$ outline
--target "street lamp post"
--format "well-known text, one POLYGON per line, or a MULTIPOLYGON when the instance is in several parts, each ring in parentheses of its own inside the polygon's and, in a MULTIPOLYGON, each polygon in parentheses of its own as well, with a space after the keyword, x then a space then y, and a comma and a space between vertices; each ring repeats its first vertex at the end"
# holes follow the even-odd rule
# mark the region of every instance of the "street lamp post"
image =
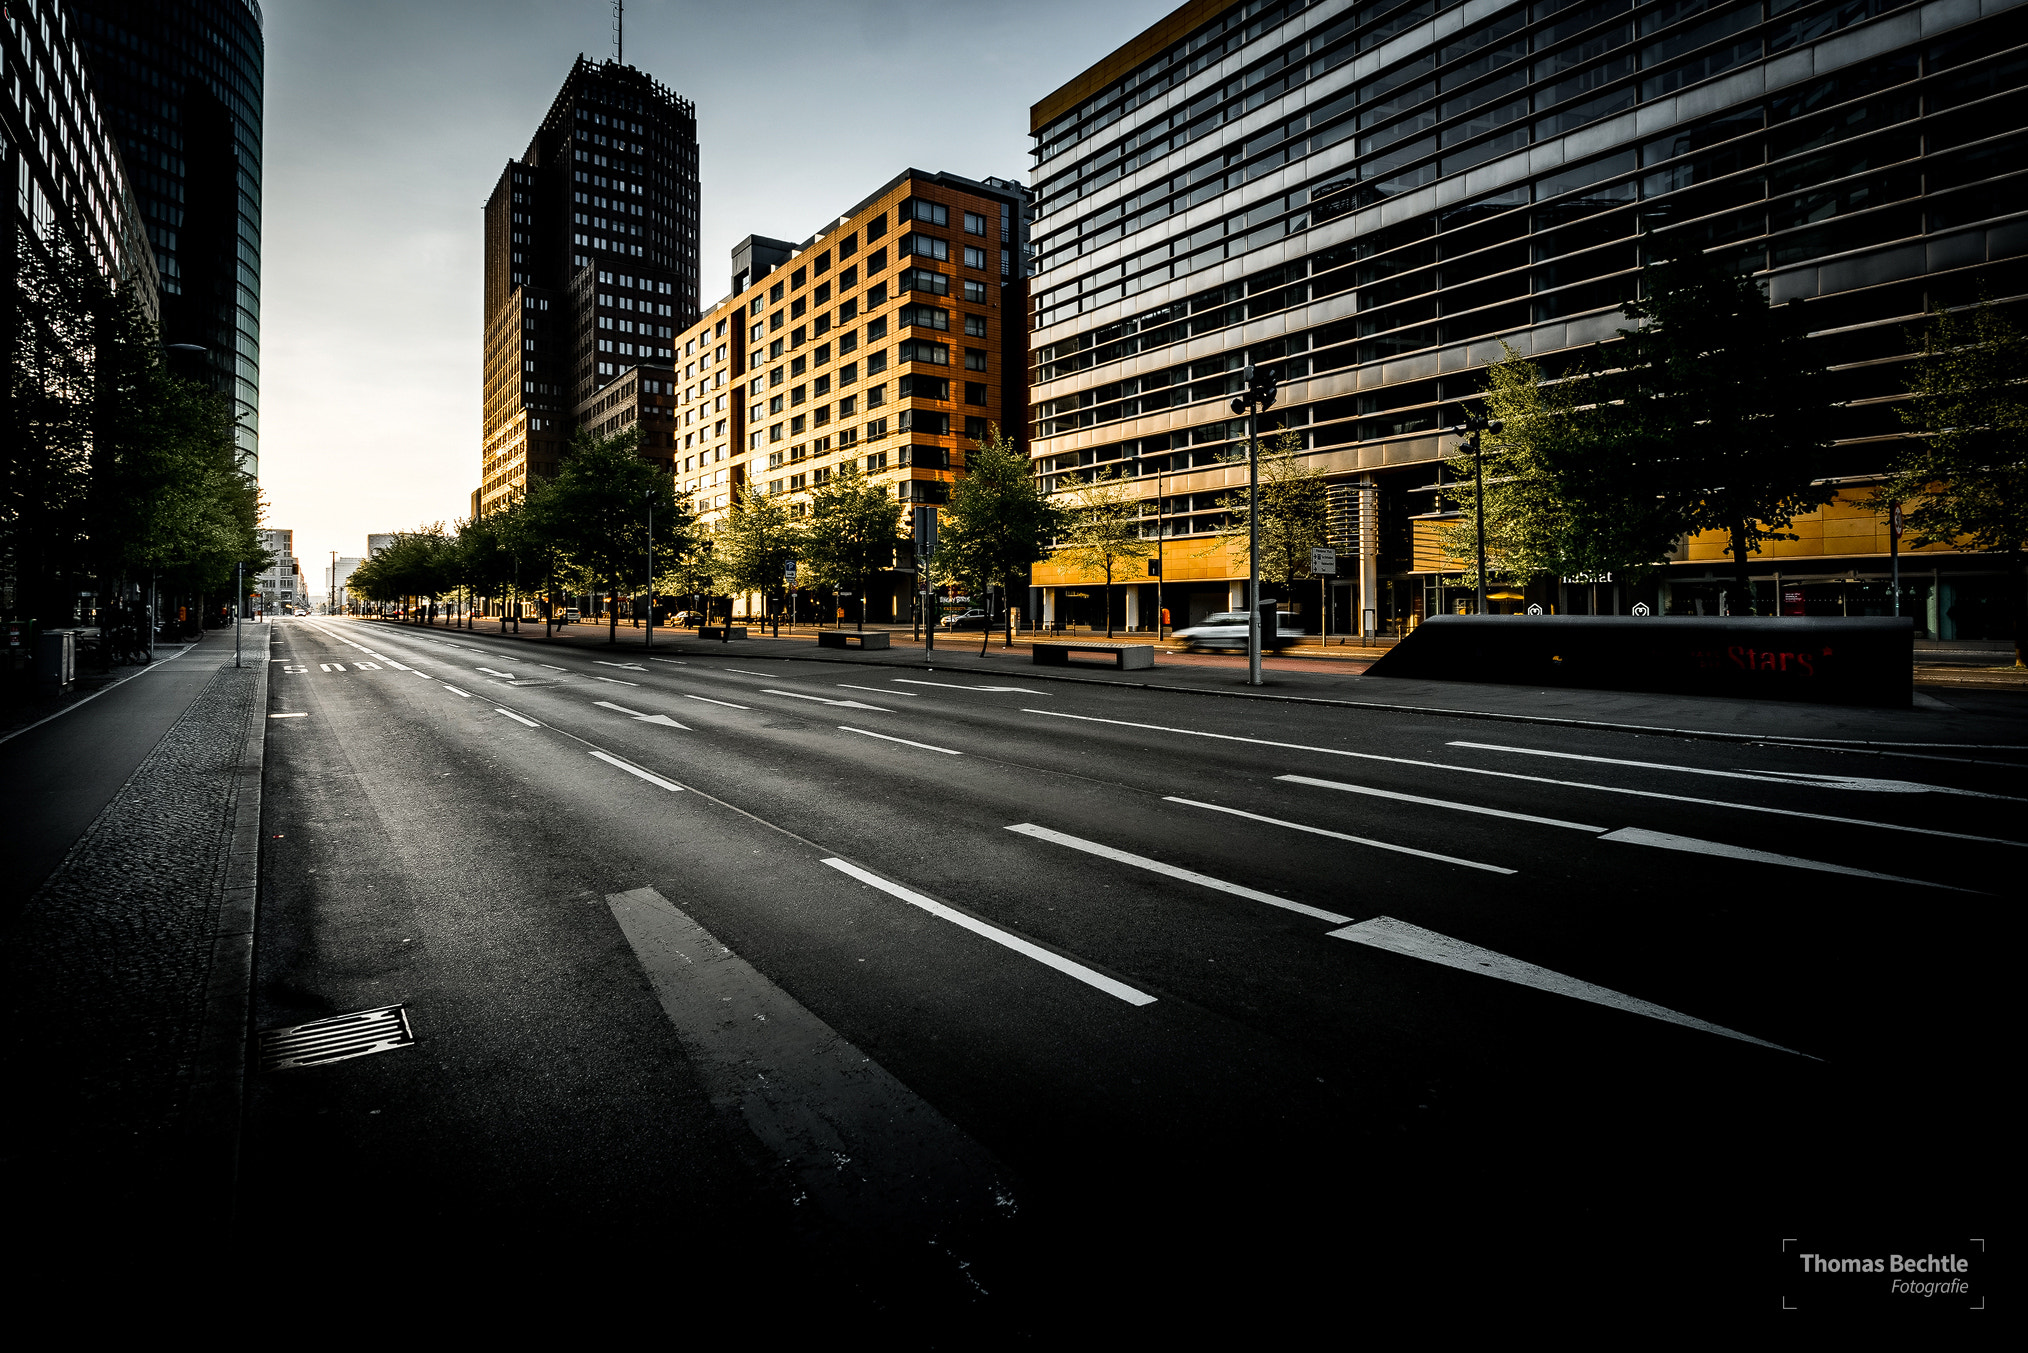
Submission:
POLYGON ((652 649, 654 595, 653 590, 654 571, 653 566, 653 510, 654 492, 651 488, 646 495, 647 511, 647 609, 644 647, 652 649))
POLYGON ((1249 521, 1248 544, 1249 559, 1248 596, 1248 685, 1263 686, 1262 665, 1261 601, 1259 597, 1258 446, 1258 419, 1260 411, 1273 405, 1276 399, 1277 377, 1270 371, 1259 372, 1250 361, 1241 371, 1246 393, 1232 401, 1232 411, 1247 417, 1249 473, 1248 495, 1249 521))
POLYGON ((1451 430, 1459 436, 1469 436, 1474 470, 1475 494, 1476 596, 1476 614, 1487 615, 1487 573, 1484 519, 1482 454, 1481 434, 1487 432, 1497 436, 1503 427, 1501 421, 1489 419, 1484 413, 1467 412, 1463 423, 1451 430))
POLYGON ((242 560, 236 566, 236 591, 234 611, 235 646, 235 668, 242 667, 242 621, 245 602, 244 573, 244 564, 242 560))

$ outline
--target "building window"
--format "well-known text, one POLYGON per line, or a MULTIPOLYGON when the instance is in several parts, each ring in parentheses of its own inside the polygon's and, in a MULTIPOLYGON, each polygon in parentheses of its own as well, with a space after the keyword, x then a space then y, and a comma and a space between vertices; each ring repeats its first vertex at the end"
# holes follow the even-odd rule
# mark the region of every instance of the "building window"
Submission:
POLYGON ((832 352, 829 344, 821 344, 815 351, 814 360, 817 365, 825 365, 831 360, 832 352))
POLYGON ((771 331, 777 331, 785 326, 785 316, 783 311, 777 310, 769 318, 768 326, 771 331))
POLYGON ((964 332, 968 337, 987 338, 987 318, 982 315, 967 314, 964 319, 964 332))
POLYGON ((987 385, 982 382, 966 382, 964 386, 964 402, 973 405, 984 406, 987 402, 987 385))
POLYGON ((818 407, 814 414, 814 426, 821 427, 830 423, 831 413, 830 405, 826 404, 818 407))
POLYGON ((984 441, 989 435, 988 420, 981 416, 967 416, 964 421, 964 435, 974 441, 984 441))
POLYGON ((963 215, 963 229, 965 233, 983 237, 986 233, 986 218, 982 215, 966 211, 963 215))
POLYGON ((777 282, 771 288, 768 299, 770 304, 779 303, 785 295, 785 283, 777 282))
POLYGON ((911 197, 902 204, 899 214, 902 220, 916 220, 939 226, 947 226, 949 222, 948 207, 923 198, 911 197))
POLYGON ((887 370, 888 358, 885 349, 868 355, 865 362, 865 372, 869 377, 887 370))
POLYGON ((887 221, 884 213, 871 219, 868 223, 865 234, 868 244, 885 236, 887 229, 887 221))
POLYGON ((865 399, 866 407, 869 411, 884 405, 885 401, 885 384, 870 386, 865 392, 865 399))
POLYGON ((849 298, 841 302, 837 312, 838 323, 842 326, 856 319, 859 311, 857 298, 849 298))
POLYGON ((838 378, 840 385, 850 385, 858 380, 858 367, 856 362, 846 362, 839 370, 838 378))
POLYGON ((789 343, 791 347, 799 347, 808 340, 807 326, 798 326, 791 330, 789 343))
POLYGON ((750 342, 757 344, 763 341, 765 332, 763 325, 756 323, 751 327, 749 338, 750 342))
POLYGON ((919 338, 903 339, 897 350, 897 361, 904 363, 919 362, 949 365, 949 348, 947 344, 919 338))
POLYGON ((865 426, 865 435, 868 440, 876 440, 888 435, 888 420, 883 418, 869 421, 865 426))
MULTIPOLYGON (((840 243, 838 249, 838 256, 840 261, 853 256, 857 249, 857 233, 846 236, 840 243)), ((849 286, 853 284, 848 281, 841 281, 841 286, 849 286)))
POLYGON ((949 278, 944 274, 921 268, 909 268, 897 275, 894 286, 897 294, 910 291, 920 291, 939 296, 949 295, 949 278))
POLYGON ((829 303, 831 295, 831 283, 825 282, 818 285, 812 294, 813 303, 821 306, 829 303))
POLYGON ((916 409, 903 409, 899 415, 898 430, 906 432, 910 431, 927 435, 950 435, 950 417, 948 413, 916 409))
POLYGON ((784 397, 776 394, 769 402, 768 411, 770 416, 780 414, 784 409, 784 397))
MULTIPOLYGON (((867 473, 872 473, 886 468, 888 463, 888 453, 884 451, 869 454, 865 458, 865 469, 867 473)), ((868 430, 869 439, 877 435, 885 435, 884 423, 879 434, 873 432, 873 425, 869 425, 868 430)))
POLYGON ((963 251, 963 262, 966 267, 982 270, 987 268, 987 255, 985 250, 981 248, 966 246, 963 251))
POLYGON ((807 430, 806 415, 795 415, 790 421, 789 431, 791 435, 801 435, 807 430))
POLYGON ((950 397, 950 382, 943 378, 926 375, 903 375, 897 384, 897 396, 903 398, 912 397, 947 401, 950 397))
POLYGON ((764 305, 763 297, 756 295, 749 304, 749 314, 754 317, 758 317, 762 312, 764 305))
POLYGON ((857 401, 856 396, 848 396, 840 400, 838 407, 840 418, 855 416, 857 410, 857 401))
POLYGON ((904 236, 898 245, 898 253, 905 257, 910 256, 945 261, 949 260, 949 244, 940 237, 915 232, 904 236))
POLYGON ((985 304, 987 300, 986 284, 975 280, 964 280, 963 285, 963 299, 970 303, 985 304))
POLYGON ((776 339, 769 345, 769 360, 779 359, 783 355, 786 346, 785 340, 776 339))
POLYGON ((820 375, 815 380, 812 387, 814 395, 820 398, 829 394, 831 387, 831 377, 827 375, 820 375))
POLYGON ((798 297, 791 303, 789 311, 791 319, 802 317, 806 313, 807 301, 805 297, 798 297))
POLYGON ((778 423, 771 426, 768 431, 768 439, 770 443, 778 442, 782 440, 784 435, 783 425, 778 423))
POLYGON ((857 331, 853 331, 842 336, 838 345, 838 351, 841 356, 856 351, 859 344, 859 339, 857 331))
POLYGON ((983 349, 966 347, 965 352, 965 365, 968 370, 983 371, 987 370, 987 352, 983 349))

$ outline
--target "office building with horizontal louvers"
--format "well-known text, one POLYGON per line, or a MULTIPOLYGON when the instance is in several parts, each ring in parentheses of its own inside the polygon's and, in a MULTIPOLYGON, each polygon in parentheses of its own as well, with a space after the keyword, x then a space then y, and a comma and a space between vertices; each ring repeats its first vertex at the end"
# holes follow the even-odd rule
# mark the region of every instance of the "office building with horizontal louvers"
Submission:
MULTIPOLYGON (((908 169, 801 243, 750 235, 733 250, 730 293, 680 336, 673 374, 677 489, 707 525, 723 517, 745 492, 782 496, 799 516, 835 474, 850 464, 902 504, 942 504, 966 469, 968 453, 1000 426, 1018 447, 1025 391, 1027 189, 1017 182, 908 169)), ((908 620, 916 588, 905 568, 868 584, 868 620, 908 620)))
MULTIPOLYGON (((578 58, 523 156, 506 164, 484 209, 484 347, 481 480, 477 493, 481 513, 509 503, 532 482, 553 474, 569 434, 582 418, 612 424, 611 384, 644 363, 670 363, 677 331, 695 321, 698 304, 698 163, 694 106, 632 65, 578 58)), ((673 449, 644 426, 641 453, 668 465, 673 449)))
MULTIPOLYGON (((1774 302, 1796 301, 1837 384, 1838 497, 1754 559, 1760 609, 1795 614, 1886 613, 1887 523, 1863 505, 1899 437, 1912 329, 1929 309, 2028 293, 2028 165, 2021 129, 2028 116, 2028 13, 2017 0, 1660 0, 1415 0, 1405 3, 1207 1, 1188 4, 1036 105, 1030 421, 1037 471, 1059 490, 1111 468, 1135 476, 1146 497, 1146 532, 1163 535, 1168 604, 1178 625, 1242 601, 1245 557, 1215 534, 1246 471, 1229 463, 1245 432, 1229 407, 1246 361, 1280 374, 1281 399, 1262 427, 1292 429, 1332 485, 1331 543, 1351 555, 1332 590, 1331 629, 1344 633, 1370 607, 1384 633, 1463 603, 1436 535, 1442 462, 1504 344, 1551 367, 1622 329, 1644 256, 1687 239, 1759 277, 1774 302)), ((1935 638, 1987 638, 2007 622, 1999 560, 1940 547, 1902 558, 1921 632, 1935 638)), ((1722 541, 1690 537, 1640 598, 1675 614, 1718 609, 1728 570, 1722 541)), ((1611 579, 1585 579, 1501 589, 1497 609, 1626 609, 1636 598, 1611 579)), ((1099 588, 1045 564, 1035 575, 1052 618, 1103 624, 1099 588)), ((1289 599, 1315 623, 1322 589, 1310 582, 1289 599)))

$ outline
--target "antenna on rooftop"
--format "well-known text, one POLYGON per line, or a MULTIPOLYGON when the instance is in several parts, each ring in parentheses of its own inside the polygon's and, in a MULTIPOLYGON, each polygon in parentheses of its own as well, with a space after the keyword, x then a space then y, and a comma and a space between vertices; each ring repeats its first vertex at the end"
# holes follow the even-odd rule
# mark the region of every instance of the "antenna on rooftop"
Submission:
POLYGON ((624 0, 614 0, 614 11, 613 26, 615 42, 615 60, 617 64, 624 64, 624 0))

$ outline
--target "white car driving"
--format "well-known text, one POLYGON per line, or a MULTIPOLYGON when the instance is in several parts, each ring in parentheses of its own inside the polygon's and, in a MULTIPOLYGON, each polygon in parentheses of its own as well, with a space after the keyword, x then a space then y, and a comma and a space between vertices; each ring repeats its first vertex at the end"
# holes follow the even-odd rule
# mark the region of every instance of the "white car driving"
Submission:
MULTIPOLYGON (((1198 624, 1174 632, 1174 638, 1183 642, 1188 650, 1213 649, 1230 649, 1244 652, 1248 644, 1249 615, 1243 611, 1229 611, 1211 615, 1198 624)), ((1304 631, 1290 624, 1287 617, 1278 614, 1276 634, 1263 636, 1263 648, 1278 649, 1298 643, 1304 631)))

